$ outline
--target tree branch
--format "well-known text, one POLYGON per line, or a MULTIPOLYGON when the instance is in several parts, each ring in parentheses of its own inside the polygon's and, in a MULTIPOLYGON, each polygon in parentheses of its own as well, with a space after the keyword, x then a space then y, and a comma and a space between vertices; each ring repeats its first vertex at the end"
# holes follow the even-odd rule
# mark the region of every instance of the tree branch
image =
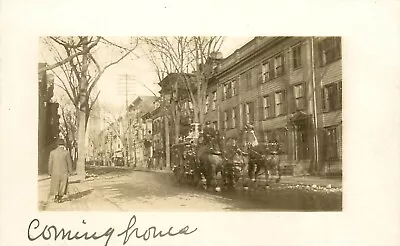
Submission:
MULTIPOLYGON (((94 46, 96 46, 100 39, 100 37, 98 37, 93 43, 87 46, 87 48, 72 55, 70 55, 66 58, 52 65, 41 68, 38 72, 41 73, 55 68, 73 60, 76 57, 90 51, 94 46)), ((52 40, 53 40, 59 44, 65 46, 63 47, 68 47, 71 45, 65 44, 63 44, 57 40, 52 38, 52 40)))

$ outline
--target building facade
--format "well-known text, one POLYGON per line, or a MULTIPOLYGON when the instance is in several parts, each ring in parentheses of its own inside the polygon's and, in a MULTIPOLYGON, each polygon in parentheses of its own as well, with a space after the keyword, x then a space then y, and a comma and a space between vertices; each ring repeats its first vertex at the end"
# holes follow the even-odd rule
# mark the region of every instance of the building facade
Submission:
POLYGON ((254 125, 257 137, 262 141, 277 141, 281 144, 283 152, 282 158, 283 164, 290 171, 295 174, 307 174, 311 172, 316 174, 341 173, 341 143, 342 87, 341 54, 341 39, 337 37, 256 37, 221 62, 210 81, 206 105, 206 121, 225 133, 227 138, 240 138, 240 133, 246 123, 254 125))
MULTIPOLYGON (((59 104, 53 101, 54 85, 54 79, 53 75, 46 72, 42 72, 38 74, 38 119, 38 173, 48 173, 48 160, 50 151, 56 147, 56 140, 59 135, 59 119, 58 110, 59 104)), ((38 69, 44 68, 48 65, 44 63, 38 63, 38 69)))
POLYGON ((157 97, 153 96, 138 96, 128 107, 128 117, 129 123, 128 136, 128 161, 130 166, 141 167, 146 167, 147 165, 148 157, 146 152, 147 140, 148 136, 146 136, 148 131, 149 126, 143 118, 143 116, 152 111, 156 108, 156 103, 157 97))
MULTIPOLYGON (((284 172, 291 175, 341 175, 342 169, 342 82, 341 37, 256 37, 224 59, 218 59, 217 63, 212 63, 212 72, 208 80, 207 94, 205 100, 205 124, 223 133, 227 139, 232 138, 238 140, 242 137, 242 130, 247 123, 254 126, 257 138, 261 142, 277 141, 281 145, 282 151, 281 159, 284 172)), ((174 140, 171 115, 158 113, 153 115, 153 127, 154 153, 168 152, 166 141, 171 146, 174 140), (166 139, 166 128, 165 118, 167 118, 170 138, 166 139)), ((190 125, 192 117, 184 118, 192 113, 190 102, 182 93, 175 101, 171 88, 174 83, 173 75, 169 75, 159 84, 162 88, 160 93, 165 102, 173 101, 180 104, 181 119, 180 126, 190 125)), ((163 154, 158 158, 162 158, 168 154, 163 154)), ((173 105, 168 104, 169 109, 173 105)))

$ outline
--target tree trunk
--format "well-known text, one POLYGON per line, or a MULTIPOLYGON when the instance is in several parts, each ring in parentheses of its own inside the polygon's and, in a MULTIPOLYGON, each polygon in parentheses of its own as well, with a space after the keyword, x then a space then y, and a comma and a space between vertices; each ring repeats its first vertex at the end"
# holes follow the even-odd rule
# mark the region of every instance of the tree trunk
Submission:
POLYGON ((175 119, 176 119, 174 123, 175 133, 174 143, 176 144, 179 143, 180 131, 180 112, 178 108, 177 104, 175 104, 175 109, 176 115, 175 119))
POLYGON ((80 110, 78 113, 79 114, 78 131, 78 135, 77 139, 78 145, 78 158, 77 163, 76 170, 78 177, 79 180, 84 180, 85 178, 85 112, 80 110))
MULTIPOLYGON (((88 86, 87 76, 88 64, 88 56, 85 52, 82 56, 82 63, 81 76, 79 86, 79 102, 78 121, 79 119, 78 126, 78 158, 76 170, 78 176, 78 180, 84 180, 86 175, 85 168, 85 150, 86 152, 85 145, 86 121, 88 106, 87 102, 88 98, 87 92, 88 86)), ((87 45, 87 37, 83 37, 83 49, 86 49, 87 45)))
POLYGON ((174 85, 175 98, 173 98, 172 103, 173 101, 172 108, 173 114, 175 115, 174 120, 174 142, 175 144, 179 143, 180 129, 180 111, 178 107, 179 93, 179 84, 177 80, 174 85))
POLYGON ((166 157, 165 155, 166 161, 166 167, 170 167, 170 145, 169 132, 170 132, 169 128, 168 115, 166 115, 164 116, 165 120, 164 119, 165 127, 165 141, 166 157))

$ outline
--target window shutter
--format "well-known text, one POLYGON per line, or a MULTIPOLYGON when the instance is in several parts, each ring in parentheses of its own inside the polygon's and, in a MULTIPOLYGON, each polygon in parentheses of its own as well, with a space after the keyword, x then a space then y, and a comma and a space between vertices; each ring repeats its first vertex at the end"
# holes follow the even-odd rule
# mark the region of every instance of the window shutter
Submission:
POLYGON ((264 120, 264 97, 261 97, 259 101, 259 120, 262 121, 264 120))
POLYGON ((284 90, 282 93, 283 108, 282 112, 283 111, 282 113, 285 115, 286 115, 288 111, 288 107, 287 94, 287 90, 284 90))
POLYGON ((239 107, 235 107, 235 111, 236 121, 236 128, 238 128, 240 124, 240 117, 239 112, 240 114, 239 109, 239 107))
POLYGON ((333 83, 332 85, 332 89, 333 109, 337 109, 338 107, 338 88, 337 83, 333 83))
POLYGON ((273 79, 274 77, 275 79, 275 72, 274 61, 275 63, 274 59, 272 59, 268 61, 270 70, 269 73, 269 80, 273 79))
POLYGON ((326 103, 325 94, 325 87, 322 87, 321 89, 321 93, 322 101, 321 99, 322 104, 321 107, 323 112, 327 111, 326 110, 326 105, 325 101, 326 103))
POLYGON ((257 66, 257 82, 261 84, 262 82, 263 84, 263 77, 262 64, 261 64, 257 66))
POLYGON ((250 118, 249 116, 250 120, 250 123, 253 124, 254 124, 254 102, 250 102, 252 103, 249 103, 249 108, 250 118))
POLYGON ((242 116, 241 114, 242 118, 242 123, 244 127, 246 124, 246 110, 245 112, 246 108, 245 104, 244 102, 241 106, 242 110, 242 116))
POLYGON ((337 106, 338 110, 340 108, 342 108, 342 81, 339 81, 337 85, 337 106))
POLYGON ((303 95, 303 107, 305 112, 307 112, 308 106, 308 100, 307 102, 308 94, 307 83, 303 83, 302 85, 303 95))
POLYGON ((275 93, 271 93, 269 96, 270 105, 269 110, 270 108, 270 117, 274 117, 275 115, 275 93))
POLYGON ((229 130, 232 126, 231 120, 232 116, 231 114, 232 110, 230 109, 226 111, 227 113, 227 127, 229 130))
POLYGON ((287 99, 288 103, 287 110, 288 113, 292 113, 296 112, 296 103, 294 91, 294 86, 289 86, 287 89, 287 99))

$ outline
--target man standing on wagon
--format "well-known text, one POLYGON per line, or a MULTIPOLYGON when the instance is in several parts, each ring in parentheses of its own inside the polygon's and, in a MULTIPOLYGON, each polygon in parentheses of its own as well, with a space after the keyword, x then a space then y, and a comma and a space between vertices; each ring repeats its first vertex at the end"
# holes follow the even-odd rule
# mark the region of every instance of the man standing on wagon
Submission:
POLYGON ((49 161, 49 173, 51 177, 50 195, 54 195, 54 201, 59 203, 62 202, 62 198, 67 192, 68 177, 72 172, 72 161, 69 153, 65 146, 64 140, 60 139, 57 142, 59 147, 50 152, 49 161))

